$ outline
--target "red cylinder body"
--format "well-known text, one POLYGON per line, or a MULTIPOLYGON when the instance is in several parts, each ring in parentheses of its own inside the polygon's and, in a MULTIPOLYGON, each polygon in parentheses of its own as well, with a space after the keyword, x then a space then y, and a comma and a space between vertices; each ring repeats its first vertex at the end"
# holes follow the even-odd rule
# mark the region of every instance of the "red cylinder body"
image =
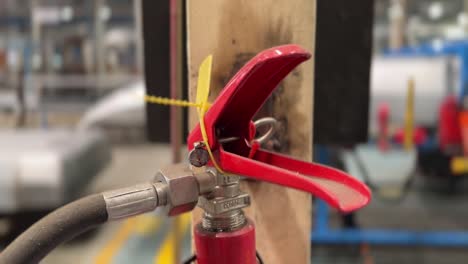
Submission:
POLYGON ((197 260, 197 264, 256 264, 255 228, 252 222, 247 218, 247 224, 240 229, 230 232, 211 232, 203 229, 200 223, 196 225, 194 233, 197 260))

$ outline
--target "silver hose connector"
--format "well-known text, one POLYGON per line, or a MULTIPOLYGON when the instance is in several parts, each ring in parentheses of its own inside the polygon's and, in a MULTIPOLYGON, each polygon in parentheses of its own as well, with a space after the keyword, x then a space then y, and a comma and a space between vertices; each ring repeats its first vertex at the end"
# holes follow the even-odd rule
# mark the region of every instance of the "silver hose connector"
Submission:
POLYGON ((103 194, 106 205, 109 221, 121 219, 155 210, 159 206, 164 206, 167 202, 167 186, 159 181, 155 183, 148 183, 140 184, 130 187, 123 188, 105 192, 103 194))
POLYGON ((108 215, 108 220, 117 220, 153 211, 158 207, 164 206, 168 215, 172 216, 191 211, 198 204, 205 212, 202 222, 204 228, 215 231, 228 231, 238 229, 247 222, 242 209, 250 205, 250 198, 248 194, 240 191, 239 184, 239 176, 219 174, 211 169, 200 170, 195 172, 189 167, 183 164, 175 164, 158 171, 153 182, 146 183, 110 191, 103 193, 108 215))

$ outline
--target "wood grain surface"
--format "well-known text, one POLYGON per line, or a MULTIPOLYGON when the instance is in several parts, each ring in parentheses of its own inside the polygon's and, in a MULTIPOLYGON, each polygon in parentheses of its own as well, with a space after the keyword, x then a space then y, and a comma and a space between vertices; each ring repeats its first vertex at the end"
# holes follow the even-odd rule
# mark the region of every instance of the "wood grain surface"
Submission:
MULTIPOLYGON (((298 44, 313 53, 315 30, 315 0, 268 0, 258 1, 206 0, 204 1, 187 1, 187 10, 189 93, 191 100, 195 99, 198 68, 202 60, 209 54, 213 54, 213 67, 210 100, 213 102, 219 92, 240 67, 257 53, 264 49, 283 44, 298 44)), ((285 263, 310 263, 311 196, 301 192, 262 182, 249 181, 242 184, 242 189, 250 193, 253 203, 246 211, 249 217, 254 220, 256 225, 257 249, 267 264, 285 263)), ((283 82, 257 116, 272 116, 280 121, 280 131, 272 148, 310 162, 312 155, 313 58, 298 67, 283 82)), ((193 128, 197 121, 196 111, 190 111, 189 128, 193 128)), ((195 210, 193 218, 194 223, 200 218, 201 210, 195 210)))

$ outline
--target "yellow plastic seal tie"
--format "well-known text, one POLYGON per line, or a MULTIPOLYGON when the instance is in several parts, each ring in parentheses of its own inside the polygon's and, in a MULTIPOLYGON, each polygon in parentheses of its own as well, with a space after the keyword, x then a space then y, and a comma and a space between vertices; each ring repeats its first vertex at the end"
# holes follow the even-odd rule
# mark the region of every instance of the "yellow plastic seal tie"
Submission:
POLYGON ((199 68, 199 71, 197 87, 196 103, 199 107, 198 108, 198 113, 200 128, 203 140, 211 160, 214 166, 219 172, 224 173, 224 172, 217 163, 209 145, 208 138, 204 121, 204 116, 208 108, 208 99, 210 86, 211 74, 212 59, 212 55, 210 55, 206 58, 205 58, 199 68))
POLYGON ((204 115, 211 105, 208 101, 209 92, 210 86, 211 75, 212 59, 212 55, 210 55, 204 59, 199 68, 197 87, 196 102, 190 102, 190 101, 167 98, 157 96, 147 95, 144 96, 144 100, 150 103, 166 105, 173 105, 183 107, 197 107, 197 109, 199 120, 200 128, 203 140, 211 160, 215 168, 221 173, 225 173, 220 167, 216 161, 209 145, 208 138, 204 121, 204 115))
POLYGON ((145 101, 146 101, 150 103, 166 105, 172 105, 184 107, 197 107, 199 106, 195 103, 183 100, 180 100, 167 98, 156 96, 149 95, 145 95, 145 101))
MULTIPOLYGON (((145 95, 144 98, 145 101, 151 103, 155 104, 168 105, 172 105, 182 107, 201 107, 201 105, 196 103, 184 100, 173 99, 169 98, 162 97, 149 95, 145 95)), ((211 105, 208 101, 207 103, 207 107, 208 109, 211 105)))

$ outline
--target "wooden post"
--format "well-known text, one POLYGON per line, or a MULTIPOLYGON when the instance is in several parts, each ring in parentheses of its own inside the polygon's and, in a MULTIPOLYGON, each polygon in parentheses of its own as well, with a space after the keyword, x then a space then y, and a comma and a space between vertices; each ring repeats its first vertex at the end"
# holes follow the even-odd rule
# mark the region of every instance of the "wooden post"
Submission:
MULTIPOLYGON (((203 59, 209 54, 213 54, 213 66, 210 101, 214 100, 219 92, 240 67, 257 53, 272 46, 291 43, 298 44, 313 53, 314 49, 315 23, 315 0, 271 0, 257 1, 207 0, 203 1, 187 1, 189 92, 191 100, 195 99, 198 68, 203 59)), ((242 188, 252 196, 252 205, 245 211, 256 224, 257 248, 266 263, 308 263, 310 259, 311 203, 310 195, 301 192, 262 182, 244 182, 242 188)), ((290 155, 310 161, 312 157, 312 113, 313 91, 313 59, 298 67, 291 75, 287 77, 268 104, 267 114, 280 120, 282 128, 280 138, 281 149, 290 155)), ((190 114, 189 128, 193 128, 197 122, 196 111, 192 110, 190 114)), ((198 221, 200 217, 200 210, 195 210, 193 222, 198 221)))

